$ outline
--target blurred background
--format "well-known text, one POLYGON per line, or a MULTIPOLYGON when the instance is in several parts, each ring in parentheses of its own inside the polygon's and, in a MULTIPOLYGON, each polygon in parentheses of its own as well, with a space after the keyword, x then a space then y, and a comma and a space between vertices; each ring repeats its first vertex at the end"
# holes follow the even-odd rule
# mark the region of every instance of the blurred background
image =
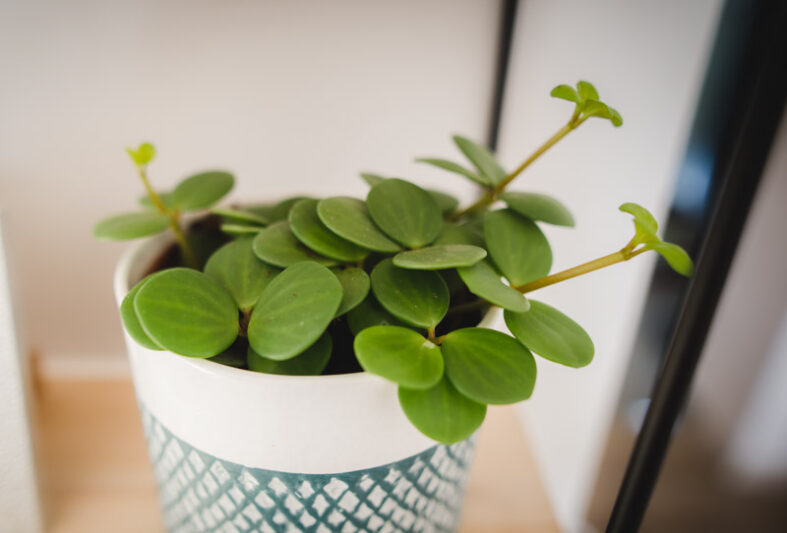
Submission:
MULTIPOLYGON (((414 156, 455 157, 449 137, 456 132, 494 145, 504 166, 511 169, 566 121, 571 106, 547 96, 553 86, 587 78, 624 117, 624 128, 614 129, 606 121, 590 121, 535 164, 514 188, 554 194, 572 208, 578 223, 576 229, 545 228, 555 251, 555 272, 617 249, 630 238, 630 221, 616 209, 624 201, 640 202, 665 222, 667 238, 686 247, 696 260, 719 184, 714 172, 735 83, 749 58, 743 56, 753 2, 726 0, 599 1, 347 1, 33 1, 1 0, 0 11, 0 203, 4 256, 0 276, 6 308, 0 308, 1 362, 15 371, 0 374, 0 388, 8 399, 0 440, 0 468, 28 448, 18 375, 25 376, 28 354, 35 354, 32 382, 127 382, 130 378, 110 280, 124 245, 93 242, 90 227, 106 215, 132 210, 143 191, 123 148, 149 140, 159 149, 150 177, 160 190, 201 169, 221 168, 233 171, 238 181, 229 201, 266 201, 297 193, 364 196, 361 170, 400 176, 473 199, 473 187, 449 175, 413 163, 414 156)), ((783 122, 771 147, 762 179, 695 381, 642 527, 642 531, 783 531, 787 520, 787 400, 782 383, 787 373, 787 255, 785 201, 787 197, 787 126, 783 122)), ((577 371, 539 360, 539 380, 534 397, 515 410, 525 437, 521 453, 533 458, 533 477, 545 497, 547 517, 536 530, 603 531, 688 286, 648 255, 639 260, 544 290, 539 295, 581 323, 597 344, 593 365, 577 371)), ((33 426, 46 457, 39 464, 45 496, 55 500, 74 488, 50 472, 60 464, 58 432, 33 426)), ((498 513, 478 531, 521 531, 527 523, 498 513)), ((61 396, 41 399, 48 423, 80 428, 78 409, 59 422, 51 409, 61 396)), ((35 385, 29 391, 32 406, 41 390, 58 390, 35 385)), ((0 497, 0 509, 20 508, 0 497)), ((509 497, 529 499, 526 491, 509 497)))

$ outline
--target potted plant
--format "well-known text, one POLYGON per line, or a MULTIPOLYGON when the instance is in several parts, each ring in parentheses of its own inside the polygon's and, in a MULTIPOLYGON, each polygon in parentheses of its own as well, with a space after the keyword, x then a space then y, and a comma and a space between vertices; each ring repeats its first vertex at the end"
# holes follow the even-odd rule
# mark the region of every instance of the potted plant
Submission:
POLYGON ((658 223, 644 207, 628 202, 619 208, 634 217, 635 235, 619 251, 551 275, 552 251, 538 224, 573 226, 574 219, 563 203, 542 194, 509 191, 509 184, 553 145, 593 116, 621 126, 620 114, 602 102, 592 84, 580 80, 576 87, 557 86, 551 95, 575 103, 569 121, 511 173, 504 170, 489 151, 462 136, 453 140, 472 166, 441 159, 418 159, 478 183, 483 193, 467 208, 445 192, 424 189, 406 180, 363 174, 370 187, 366 200, 345 197, 289 199, 273 204, 214 207, 234 184, 230 173, 215 171, 190 176, 168 193, 155 192, 146 173, 155 151, 149 143, 129 151, 146 191, 142 211, 105 219, 94 228, 96 238, 122 240, 170 232, 141 244, 122 258, 114 284, 127 337, 134 380, 169 531, 450 531, 456 527, 475 432, 483 421, 487 405, 516 403, 530 397, 537 379, 534 354, 572 368, 590 364, 594 351, 592 340, 578 324, 550 305, 525 296, 533 291, 656 250, 679 273, 690 276, 693 263, 682 249, 657 237, 658 223), (501 308, 509 334, 488 328, 501 308), (181 214, 207 210, 211 211, 182 225, 181 214))

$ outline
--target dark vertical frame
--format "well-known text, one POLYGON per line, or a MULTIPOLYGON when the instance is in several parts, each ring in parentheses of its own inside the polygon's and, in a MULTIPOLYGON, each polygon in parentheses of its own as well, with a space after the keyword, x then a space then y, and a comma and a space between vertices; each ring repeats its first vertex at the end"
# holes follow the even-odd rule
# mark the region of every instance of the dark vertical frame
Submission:
POLYGON ((487 137, 487 146, 492 152, 496 151, 498 142, 503 102, 513 40, 515 22, 518 6, 518 0, 503 0, 501 6, 496 63, 494 78, 493 97, 491 105, 489 127, 487 137))
POLYGON ((751 19, 738 22, 749 26, 742 52, 744 58, 733 88, 733 108, 723 130, 714 172, 721 183, 710 222, 705 234, 696 273, 691 284, 669 346, 666 359, 655 384, 649 409, 629 460, 606 530, 612 533, 636 531, 640 526, 668 447, 675 421, 687 398, 693 376, 762 173, 784 107, 787 85, 787 2, 764 0, 748 4, 750 8, 746 14, 751 19))

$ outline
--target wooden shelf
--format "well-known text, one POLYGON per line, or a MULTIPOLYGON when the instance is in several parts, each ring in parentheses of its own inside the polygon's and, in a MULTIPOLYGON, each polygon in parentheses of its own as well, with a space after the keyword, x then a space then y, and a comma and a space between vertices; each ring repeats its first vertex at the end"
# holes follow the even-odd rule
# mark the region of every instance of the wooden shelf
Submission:
MULTIPOLYGON (((130 381, 121 379, 93 381, 43 379, 37 382, 38 454, 49 533, 155 533, 162 532, 153 476, 147 460, 143 434, 130 381)), ((530 453, 512 408, 490 408, 479 442, 469 484, 460 531, 464 533, 489 532, 558 531, 530 453)))

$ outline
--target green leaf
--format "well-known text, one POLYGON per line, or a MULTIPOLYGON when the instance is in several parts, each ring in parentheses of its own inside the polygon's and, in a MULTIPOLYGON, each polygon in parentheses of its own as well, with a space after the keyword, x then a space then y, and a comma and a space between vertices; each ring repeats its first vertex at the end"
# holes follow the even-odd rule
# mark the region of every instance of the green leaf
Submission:
POLYGON ((485 246, 482 228, 478 228, 471 224, 465 224, 459 225, 452 223, 446 223, 441 233, 433 243, 434 246, 441 245, 463 244, 481 247, 485 246))
POLYGON ((448 160, 435 158, 419 158, 415 161, 431 165, 450 172, 461 175, 482 186, 488 186, 492 184, 489 179, 473 172, 458 164, 448 160))
POLYGON ((427 389, 436 385, 443 375, 443 359, 440 348, 418 333, 407 328, 392 326, 375 326, 363 330, 355 337, 354 344, 355 355, 364 370, 382 377, 410 389, 427 389))
POLYGON ((242 224, 220 224, 220 230, 224 233, 235 236, 254 236, 258 234, 263 228, 259 226, 253 226, 242 224))
POLYGON ((156 343, 168 350, 183 355, 203 358, 215 356, 230 346, 236 340, 239 330, 238 309, 231 295, 221 286, 199 271, 185 268, 173 268, 156 273, 142 286, 134 299, 134 308, 145 333, 156 343))
POLYGON ((459 267, 472 266, 485 258, 487 254, 486 250, 476 246, 460 244, 453 245, 442 245, 432 246, 416 250, 401 252, 392 258, 394 265, 401 268, 420 270, 438 270, 459 267))
POLYGON ((580 100, 575 89, 568 85, 563 84, 557 86, 550 91, 550 96, 558 98, 577 103, 579 103, 580 100))
POLYGON ((575 224, 573 216, 570 212, 563 204, 553 197, 547 195, 534 193, 512 192, 506 192, 501 195, 501 199, 507 204, 510 209, 530 219, 560 226, 566 226, 573 227, 575 224))
POLYGON ((408 270, 396 267, 390 258, 379 262, 371 273, 371 280, 372 290, 379 303, 389 312, 397 318, 413 326, 424 328, 434 327, 440 322, 447 312, 450 298, 448 288, 444 280, 438 273, 430 271, 408 270))
POLYGON ((610 119, 613 125, 613 126, 618 127, 622 126, 623 122, 622 116, 620 114, 616 109, 609 107, 610 115, 611 113, 610 119))
POLYGON ((252 247, 252 238, 246 237, 235 240, 224 245, 211 255, 204 269, 206 274, 226 289, 233 297, 239 309, 247 311, 254 307, 264 289, 281 270, 263 263, 254 253, 252 247))
POLYGON ((676 244, 666 242, 650 243, 648 247, 658 252, 668 263, 672 269, 683 276, 690 277, 694 271, 694 266, 692 260, 685 250, 676 244))
MULTIPOLYGON (((139 198, 138 203, 145 208, 150 209, 157 210, 157 208, 148 194, 145 194, 139 198)), ((157 195, 164 205, 169 208, 173 208, 174 206, 172 196, 172 194, 168 192, 158 193, 157 195)))
POLYGON ((289 211, 294 204, 303 199, 308 199, 304 196, 297 196, 295 197, 288 198, 272 205, 267 205, 269 204, 246 207, 246 210, 256 214, 266 219, 271 223, 286 220, 288 217, 289 211))
POLYGON ((632 215, 636 221, 649 231, 655 234, 658 230, 658 223, 654 216, 645 208, 638 204, 631 202, 627 202, 618 207, 620 211, 628 213, 632 215))
POLYGON ((290 266, 272 280, 263 291, 252 313, 248 328, 248 340, 254 351, 261 356, 280 361, 292 358, 303 351, 312 344, 322 335, 339 308, 342 298, 342 286, 331 271, 315 262, 307 261, 290 266))
POLYGON ((164 231, 169 226, 169 220, 165 215, 154 212, 139 212, 117 215, 103 220, 94 226, 93 231, 94 238, 104 240, 129 240, 152 235, 164 231))
POLYGON ((389 313, 380 305, 373 295, 369 294, 362 302, 348 313, 347 318, 350 329, 354 335, 358 335, 361 331, 373 326, 405 326, 405 324, 389 313))
POLYGON ((523 217, 508 209, 488 212, 484 220, 484 233, 486 240, 487 249, 492 259, 512 285, 516 286, 529 282, 547 275, 551 267, 552 259, 551 249, 545 236, 533 221, 523 217))
POLYGON ((577 92, 580 100, 583 102, 590 99, 593 100, 599 100, 599 96, 597 91, 593 84, 589 82, 585 81, 579 81, 577 84, 577 92))
POLYGON ((504 316, 507 327, 519 341, 536 354, 554 362, 577 368, 585 366, 591 362, 594 354, 594 348, 592 340, 582 327, 561 312, 541 302, 530 299, 531 307, 529 311, 522 313, 505 312, 504 316))
POLYGON ((246 210, 227 208, 214 208, 209 211, 214 214, 230 220, 261 226, 265 226, 269 224, 269 220, 259 214, 246 210))
POLYGON ((342 270, 332 271, 342 285, 343 293, 342 301, 336 315, 337 317, 348 312, 357 306, 365 299, 369 292, 370 288, 370 281, 369 277, 363 269, 353 267, 342 270))
POLYGON ((376 174, 368 173, 361 173, 360 175, 363 180, 371 187, 383 181, 388 178, 376 174))
POLYGON ((330 361, 332 346, 331 336, 326 332, 311 346, 301 353, 290 359, 279 361, 273 360, 259 355, 249 346, 247 354, 247 363, 250 370, 264 373, 286 375, 320 375, 330 361))
POLYGON ((172 192, 172 199, 175 206, 184 211, 190 211, 208 208, 225 196, 232 188, 234 184, 234 179, 232 175, 226 172, 218 171, 210 171, 190 176, 179 183, 172 192))
POLYGON ((312 250, 324 256, 344 262, 358 263, 368 255, 368 251, 339 236, 330 230, 321 222, 317 212, 317 200, 305 199, 296 203, 291 209, 288 217, 292 233, 304 244, 312 250))
POLYGON ((334 197, 321 200, 317 205, 317 212, 320 219, 332 232, 349 241, 366 249, 386 253, 394 253, 401 250, 400 246, 388 238, 374 223, 369 216, 364 202, 355 198, 345 197, 334 197))
POLYGON ((472 266, 457 269, 459 275, 471 293, 493 304, 512 311, 519 312, 527 311, 530 306, 528 301, 523 294, 503 283, 500 276, 487 261, 482 261, 472 266))
POLYGON ((455 211, 459 204, 459 200, 453 196, 437 190, 431 189, 425 189, 434 198, 444 216, 455 211))
POLYGON ((657 243, 662 241, 657 234, 658 228, 658 224, 654 216, 648 210, 636 203, 623 203, 618 210, 631 214, 634 218, 633 222, 636 230, 634 240, 638 243, 657 243))
POLYGON ((142 346, 152 350, 163 350, 163 348, 154 342, 147 334, 140 323, 134 308, 134 300, 140 288, 150 278, 146 278, 138 283, 124 298, 120 307, 120 314, 126 331, 132 339, 142 346))
POLYGON ((484 176, 492 185, 496 185, 503 181, 507 176, 506 172, 496 160, 493 154, 484 147, 464 137, 458 135, 453 137, 454 142, 461 151, 473 164, 482 176, 484 176))
POLYGON ((137 149, 130 148, 126 148, 126 151, 132 159, 136 165, 141 167, 146 165, 155 158, 155 147, 148 143, 141 143, 137 149))
POLYGON ((470 399, 463 395, 444 377, 438 384, 427 390, 412 390, 400 386, 398 394, 400 404, 408 420, 420 431, 429 438, 445 444, 452 444, 469 438, 480 426, 485 418, 486 406, 470 399))
POLYGON ((334 260, 320 256, 307 248, 298 241, 291 231, 288 221, 280 221, 272 224, 258 233, 253 242, 254 253, 263 261, 272 265, 283 268, 302 261, 314 261, 325 266, 335 266, 338 262, 334 260))
POLYGON ((463 328, 447 334, 441 346, 445 361, 447 377, 462 394, 475 401, 486 404, 510 404, 529 398, 534 388, 536 377, 536 366, 532 354, 514 338, 495 330, 480 328, 463 328))
POLYGON ((400 179, 392 178, 383 181, 372 187, 368 194, 366 203, 369 214, 377 226, 389 237, 408 248, 419 248, 433 241, 442 230, 443 222, 439 206, 431 195, 416 185, 400 179))

